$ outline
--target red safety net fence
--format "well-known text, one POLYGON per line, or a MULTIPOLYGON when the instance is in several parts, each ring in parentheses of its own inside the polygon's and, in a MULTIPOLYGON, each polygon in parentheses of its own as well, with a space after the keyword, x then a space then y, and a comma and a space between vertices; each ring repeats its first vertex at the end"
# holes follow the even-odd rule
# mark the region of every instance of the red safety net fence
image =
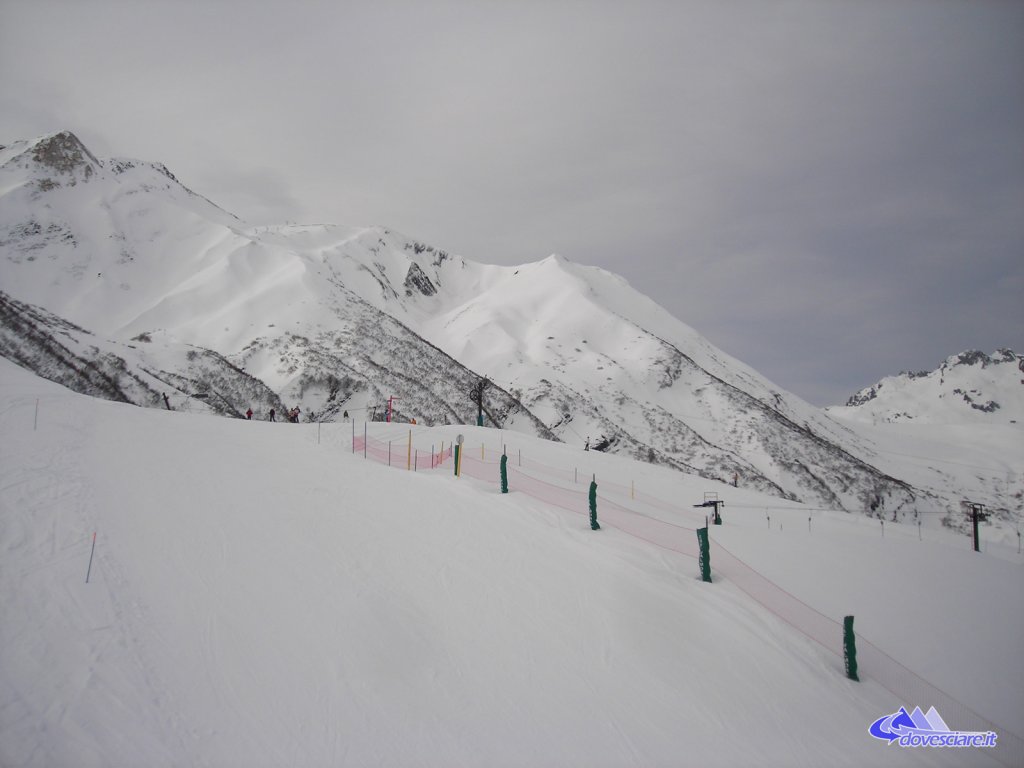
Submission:
MULTIPOLYGON (((923 678, 857 633, 856 649, 860 676, 872 679, 894 695, 897 701, 908 707, 919 706, 926 711, 931 705, 960 731, 994 732, 998 734, 996 747, 985 752, 1007 766, 1024 766, 1024 740, 1001 724, 994 723, 923 678)), ((770 580, 713 539, 710 554, 712 573, 726 579, 771 613, 836 656, 841 670, 843 658, 843 623, 818 611, 770 580)), ((642 534, 637 534, 639 511, 603 501, 598 505, 600 520, 606 519, 605 511, 610 505, 615 511, 617 524, 625 513, 633 516, 615 527, 660 546, 673 533, 662 527, 647 525, 642 534)), ((619 494, 629 493, 633 502, 663 512, 680 512, 679 508, 665 501, 618 485, 619 494)), ((693 556, 697 555, 696 538, 692 536, 685 540, 691 542, 693 556)), ((682 509, 683 516, 698 517, 696 510, 682 509)))
POLYGON ((411 448, 406 440, 380 440, 369 437, 357 436, 352 439, 352 452, 386 465, 396 468, 418 471, 428 471, 445 467, 450 470, 454 447, 449 443, 440 444, 428 451, 417 448, 411 448))
MULTIPOLYGON (((1003 726, 989 721, 888 655, 861 635, 857 633, 857 654, 860 677, 870 678, 892 693, 901 706, 927 708, 932 706, 959 731, 997 732, 997 746, 985 752, 1006 766, 1024 766, 1024 740, 1003 726)), ((700 555, 695 530, 707 524, 704 513, 635 490, 633 486, 602 480, 598 485, 598 520, 602 526, 609 526, 657 547, 695 559, 700 555)), ((713 579, 726 580, 778 618, 835 656, 837 672, 843 669, 843 627, 841 621, 821 613, 782 588, 713 540, 710 555, 713 579)), ((522 493, 544 503, 584 517, 589 515, 589 478, 579 476, 578 470, 553 466, 520 457, 507 463, 509 491, 522 493)), ((411 442, 354 437, 352 450, 376 461, 404 469, 455 472, 453 446, 442 444, 429 452, 410 448, 411 442)), ((481 459, 462 451, 459 474, 498 488, 500 481, 500 458, 481 459)))
MULTIPOLYGON (((995 732, 999 735, 994 749, 984 751, 1008 767, 1024 765, 1024 740, 1004 726, 991 721, 926 680, 893 658, 857 632, 856 651, 860 678, 871 678, 895 696, 897 702, 911 711, 915 705, 926 711, 932 706, 959 731, 995 732)), ((842 670, 843 651, 842 642, 843 623, 823 614, 768 579, 718 543, 711 542, 711 571, 721 575, 773 614, 835 655, 842 670)))

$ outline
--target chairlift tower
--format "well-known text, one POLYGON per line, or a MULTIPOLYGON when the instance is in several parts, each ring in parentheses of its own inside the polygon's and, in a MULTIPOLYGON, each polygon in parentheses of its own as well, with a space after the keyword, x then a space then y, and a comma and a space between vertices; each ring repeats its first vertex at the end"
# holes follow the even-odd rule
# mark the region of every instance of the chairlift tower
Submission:
POLYGON ((720 513, 720 507, 724 507, 724 501, 719 500, 716 492, 705 492, 703 502, 699 504, 695 504, 694 507, 698 508, 702 507, 706 508, 710 507, 714 507, 713 524, 718 525, 722 525, 722 519, 720 513))
POLYGON ((980 552, 979 521, 985 518, 984 508, 985 504, 966 501, 962 504, 969 509, 972 522, 974 552, 980 552))
POLYGON ((488 378, 484 377, 475 384, 470 391, 470 396, 472 401, 477 404, 478 411, 477 426, 484 426, 483 415, 483 407, 484 391, 491 383, 488 378))

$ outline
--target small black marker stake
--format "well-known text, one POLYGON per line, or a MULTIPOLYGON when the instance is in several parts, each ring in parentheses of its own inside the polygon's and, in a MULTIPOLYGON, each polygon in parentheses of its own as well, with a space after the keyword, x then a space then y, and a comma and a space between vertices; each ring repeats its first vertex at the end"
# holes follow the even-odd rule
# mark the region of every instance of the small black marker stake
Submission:
POLYGON ((85 581, 88 585, 89 581, 91 572, 91 567, 95 550, 96 536, 96 531, 94 533, 92 541, 92 546, 89 563, 87 571, 87 576, 85 581))

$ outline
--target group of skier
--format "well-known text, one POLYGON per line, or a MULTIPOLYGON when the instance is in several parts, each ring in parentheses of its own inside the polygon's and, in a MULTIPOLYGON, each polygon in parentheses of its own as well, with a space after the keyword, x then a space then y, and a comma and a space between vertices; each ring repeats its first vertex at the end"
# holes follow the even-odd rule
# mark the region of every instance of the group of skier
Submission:
MULTIPOLYGON (((301 410, 296 406, 284 412, 284 418, 291 423, 299 423, 301 410)), ((277 422, 277 411, 273 408, 269 408, 267 420, 273 422, 277 422)), ((247 420, 252 420, 255 413, 250 406, 244 414, 247 420)), ((317 421, 314 412, 310 411, 308 414, 308 421, 312 422, 317 421)), ((342 416, 342 420, 347 422, 350 418, 349 413, 346 409, 342 416)), ((415 417, 410 417, 407 422, 411 425, 417 425, 417 421, 415 417)), ((448 423, 447 416, 444 424, 448 423)))
MULTIPOLYGON (((299 423, 300 408, 296 406, 285 412, 285 418, 292 423, 299 423)), ((268 421, 275 422, 277 413, 276 409, 272 408, 269 410, 268 421)), ((254 412, 251 407, 246 410, 245 416, 247 420, 251 420, 254 414, 254 412)), ((314 419, 311 411, 310 416, 310 420, 314 419)))

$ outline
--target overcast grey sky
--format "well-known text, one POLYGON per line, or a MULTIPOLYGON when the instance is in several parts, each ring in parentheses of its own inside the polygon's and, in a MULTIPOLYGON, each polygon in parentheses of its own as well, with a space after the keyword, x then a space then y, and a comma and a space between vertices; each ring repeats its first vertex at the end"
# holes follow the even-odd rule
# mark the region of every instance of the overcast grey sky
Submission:
POLYGON ((891 372, 934 368, 947 356, 969 348, 1024 347, 1024 1, 890 0, 591 2, 486 0, 405 2, 0 0, 0 142, 72 129, 95 153, 162 161, 187 185, 250 222, 380 224, 476 261, 513 265, 553 254, 614 271, 726 351, 815 405, 834 404, 891 372))

